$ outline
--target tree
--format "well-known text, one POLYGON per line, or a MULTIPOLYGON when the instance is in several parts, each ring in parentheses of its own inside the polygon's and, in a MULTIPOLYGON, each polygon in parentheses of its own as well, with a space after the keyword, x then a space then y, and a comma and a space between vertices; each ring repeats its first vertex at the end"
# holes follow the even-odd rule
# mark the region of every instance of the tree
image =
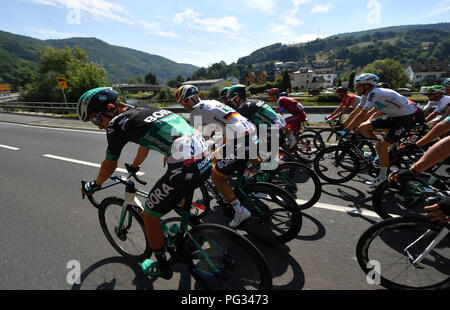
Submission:
POLYGON ((349 82, 348 89, 352 91, 354 91, 354 82, 356 75, 356 71, 352 71, 351 75, 350 73, 349 82))
POLYGON ((156 75, 150 72, 145 76, 145 83, 149 84, 158 85, 157 79, 156 75))
POLYGON ((280 90, 283 92, 285 92, 291 89, 291 82, 289 74, 287 70, 284 70, 282 79, 280 85, 280 90))
POLYGON ((68 102, 76 102, 83 93, 90 89, 110 85, 106 79, 106 70, 100 65, 88 62, 88 55, 79 47, 70 48, 66 46, 63 50, 50 47, 44 50, 40 54, 40 60, 39 73, 33 77, 33 81, 25 86, 21 93, 23 99, 27 101, 58 102, 63 102, 63 96, 61 90, 57 87, 56 77, 66 77, 69 87, 66 92, 68 102))
POLYGON ((386 82, 390 84, 395 88, 404 87, 410 80, 405 69, 403 67, 399 62, 390 58, 381 60, 377 60, 372 63, 368 64, 363 70, 363 72, 376 74, 380 78, 382 82, 386 82))

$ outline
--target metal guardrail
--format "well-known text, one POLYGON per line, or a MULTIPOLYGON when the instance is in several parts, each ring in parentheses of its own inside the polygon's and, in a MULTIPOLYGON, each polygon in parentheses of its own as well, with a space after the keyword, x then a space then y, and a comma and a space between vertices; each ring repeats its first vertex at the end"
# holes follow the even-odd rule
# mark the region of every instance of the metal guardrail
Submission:
MULTIPOLYGON (((55 114, 67 114, 76 113, 76 103, 60 103, 38 102, 0 102, 0 110, 10 111, 19 110, 30 112, 41 112, 55 114)), ((332 113, 338 106, 305 106, 305 110, 307 114, 321 114, 332 113)), ((186 111, 181 107, 161 107, 176 113, 186 113, 186 111)))

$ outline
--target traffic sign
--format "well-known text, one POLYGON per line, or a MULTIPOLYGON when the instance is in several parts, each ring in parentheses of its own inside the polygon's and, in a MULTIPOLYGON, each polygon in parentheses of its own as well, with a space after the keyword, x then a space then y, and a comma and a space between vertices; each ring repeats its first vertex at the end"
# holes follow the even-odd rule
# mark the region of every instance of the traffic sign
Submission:
POLYGON ((66 78, 62 77, 58 77, 56 78, 59 88, 63 89, 67 89, 68 87, 67 83, 66 78))

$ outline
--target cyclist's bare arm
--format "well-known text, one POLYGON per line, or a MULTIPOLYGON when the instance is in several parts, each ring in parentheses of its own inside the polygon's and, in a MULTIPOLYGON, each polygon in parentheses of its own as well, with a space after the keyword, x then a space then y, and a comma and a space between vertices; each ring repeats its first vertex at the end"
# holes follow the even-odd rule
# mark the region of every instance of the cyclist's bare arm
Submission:
POLYGON ((347 128, 353 121, 357 115, 361 112, 362 108, 363 107, 358 106, 352 111, 346 121, 345 121, 343 125, 347 128))
POLYGON ((134 168, 138 168, 144 161, 148 155, 149 151, 149 149, 145 147, 141 146, 139 146, 139 148, 135 158, 131 166, 134 168))
POLYGON ((118 161, 113 161, 105 159, 102 163, 100 169, 98 176, 95 182, 98 186, 104 183, 113 174, 116 169, 118 165, 118 161))
POLYGON ((349 125, 345 127, 348 128, 350 130, 352 130, 358 126, 364 121, 368 118, 368 110, 364 109, 361 108, 361 110, 356 116, 349 124, 349 125))
POLYGON ((424 146, 450 131, 450 122, 448 122, 444 120, 437 125, 432 128, 427 134, 416 143, 417 146, 422 147, 424 146))
POLYGON ((414 164, 411 168, 420 173, 424 172, 428 169, 434 166, 434 165, 450 156, 450 135, 435 144, 414 164))
POLYGON ((425 123, 427 123, 431 121, 437 116, 438 116, 438 113, 434 112, 430 113, 427 117, 426 116, 425 123))

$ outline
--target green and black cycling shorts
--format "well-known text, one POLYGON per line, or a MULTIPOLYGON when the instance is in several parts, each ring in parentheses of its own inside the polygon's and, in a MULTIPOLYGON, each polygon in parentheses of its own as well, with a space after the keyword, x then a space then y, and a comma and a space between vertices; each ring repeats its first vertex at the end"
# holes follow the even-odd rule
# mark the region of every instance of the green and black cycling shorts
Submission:
POLYGON ((159 218, 168 213, 184 198, 188 195, 192 194, 194 190, 205 182, 210 176, 212 168, 212 161, 207 157, 188 165, 183 165, 182 163, 174 164, 168 164, 168 170, 155 185, 150 192, 145 203, 145 211, 146 213, 159 218))

